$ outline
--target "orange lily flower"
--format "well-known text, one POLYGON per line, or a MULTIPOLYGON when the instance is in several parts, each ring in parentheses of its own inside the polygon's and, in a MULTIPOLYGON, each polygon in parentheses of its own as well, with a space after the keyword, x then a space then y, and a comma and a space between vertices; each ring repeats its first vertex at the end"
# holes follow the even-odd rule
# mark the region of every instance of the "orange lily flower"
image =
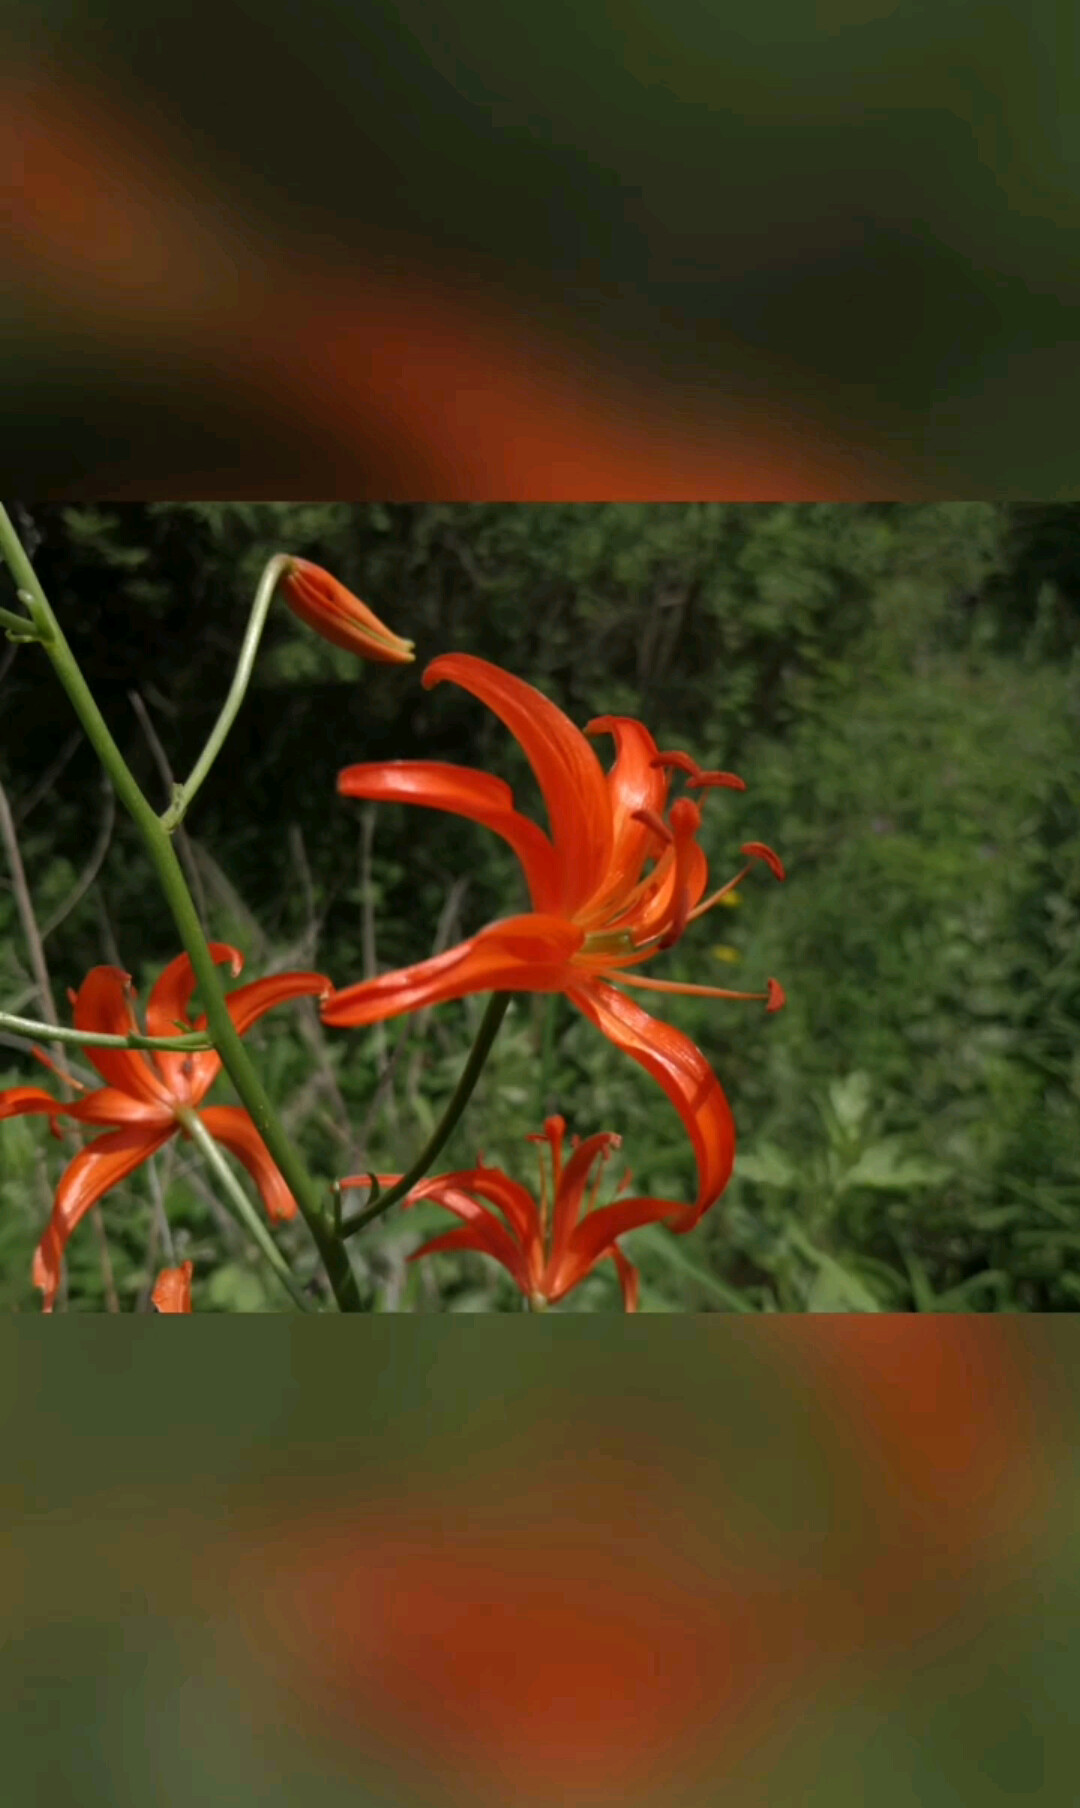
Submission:
MULTIPOLYGON (((20 1085, 0 1093, 0 1119, 31 1113, 48 1114, 55 1135, 57 1116, 65 1115, 84 1123, 117 1127, 75 1154, 57 1186, 52 1215, 34 1257, 33 1280, 44 1292, 43 1309, 51 1312, 59 1283, 61 1256, 74 1229, 92 1206, 184 1127, 185 1117, 194 1113, 222 1069, 218 1051, 171 1052, 86 1046, 86 1055, 107 1083, 75 1104, 62 1103, 41 1088, 20 1085)), ((207 1130, 249 1170, 272 1221, 291 1219, 298 1208, 247 1112, 238 1106, 213 1106, 197 1112, 207 1130)), ((115 966, 94 967, 72 997, 76 1029, 103 1034, 141 1034, 131 1002, 136 994, 129 975, 115 966)), ((205 1015, 192 1022, 187 1014, 196 979, 186 953, 165 967, 146 1000, 146 1034, 163 1037, 206 1028, 205 1015)), ((292 971, 242 985, 227 997, 228 1010, 240 1035, 267 1011, 290 998, 330 992, 332 983, 322 974, 292 971)), ((243 955, 229 944, 209 944, 215 963, 229 963, 234 978, 243 969, 243 955)), ((48 1068, 55 1065, 39 1050, 33 1051, 48 1068)), ((83 1091, 81 1083, 62 1076, 83 1091)))
POLYGON ((612 984, 712 997, 760 999, 771 1012, 785 1003, 782 988, 771 978, 763 994, 630 976, 628 970, 676 943, 688 925, 729 895, 758 859, 783 879, 781 860, 761 842, 743 844, 748 865, 706 899, 707 862, 696 838, 702 815, 696 802, 682 795, 667 809, 672 770, 686 774, 689 789, 746 788, 734 774, 703 770, 685 753, 661 754, 647 727, 630 717, 603 716, 589 723, 584 735, 542 692, 488 662, 462 653, 435 658, 423 675, 426 688, 448 678, 487 704, 517 738, 539 783, 551 826, 551 836, 515 809, 511 787, 490 774, 438 762, 406 761, 352 766, 338 776, 341 795, 438 807, 486 825, 507 841, 522 862, 533 911, 496 922, 457 947, 415 965, 337 991, 321 1008, 325 1023, 354 1028, 479 991, 560 992, 660 1083, 679 1112, 693 1143, 700 1177, 697 1199, 690 1207, 672 1208, 671 1229, 689 1231, 726 1186, 734 1162, 735 1131, 727 1098, 701 1051, 682 1033, 655 1020, 612 984), (615 739, 616 762, 606 775, 587 737, 605 732, 615 739))
MULTIPOLYGON (((529 1135, 525 1140, 550 1146, 552 1173, 551 1194, 541 1156, 539 1204, 523 1185, 479 1159, 476 1169, 425 1178, 405 1196, 405 1207, 426 1199, 438 1203, 463 1221, 460 1227, 435 1236, 408 1257, 411 1262, 436 1251, 468 1249, 491 1256, 506 1270, 535 1309, 542 1309, 565 1296, 600 1262, 610 1257, 616 1265, 626 1311, 638 1310, 639 1272, 618 1247, 617 1237, 642 1225, 669 1217, 672 1201, 646 1197, 623 1198, 594 1211, 602 1166, 622 1141, 616 1133, 598 1133, 581 1142, 575 1136, 570 1160, 563 1162, 565 1119, 555 1115, 545 1121, 543 1133, 529 1135), (597 1172, 587 1201, 584 1194, 594 1168, 597 1172), (500 1218, 483 1200, 498 1208, 500 1218)), ((370 1185, 368 1176, 353 1176, 339 1183, 342 1189, 370 1185)), ((378 1176, 380 1184, 395 1184, 398 1176, 378 1176)))
POLYGON ((192 1310, 191 1299, 191 1284, 194 1264, 189 1260, 178 1266, 162 1270, 158 1276, 151 1297, 151 1302, 156 1312, 168 1314, 190 1314, 192 1310))
POLYGON ((293 558, 281 579, 280 590, 293 613, 324 638, 362 658, 381 663, 410 663, 414 658, 414 643, 399 637, 386 628, 373 611, 323 568, 301 558, 293 558))

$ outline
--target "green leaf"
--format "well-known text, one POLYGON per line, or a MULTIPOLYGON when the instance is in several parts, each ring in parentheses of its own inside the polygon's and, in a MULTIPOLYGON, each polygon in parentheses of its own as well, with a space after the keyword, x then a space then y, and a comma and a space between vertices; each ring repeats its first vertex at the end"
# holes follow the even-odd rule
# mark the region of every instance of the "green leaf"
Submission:
POLYGON ((905 1253, 904 1259, 910 1282, 913 1301, 916 1311, 923 1313, 938 1311, 938 1303, 924 1266, 917 1256, 911 1253, 905 1253))
POLYGON ((817 1265, 818 1270, 807 1296, 806 1309, 812 1312, 880 1312, 882 1308, 878 1300, 863 1281, 834 1258, 817 1248, 794 1226, 788 1232, 789 1241, 809 1260, 817 1265))
POLYGON ((865 1285, 855 1276, 834 1261, 824 1261, 816 1274, 807 1295, 806 1308, 809 1312, 826 1313, 848 1312, 871 1313, 881 1312, 882 1307, 865 1285))
POLYGON ((648 1284, 643 1280, 640 1287, 639 1308, 640 1312, 648 1314, 680 1314, 686 1311, 684 1306, 672 1300, 660 1290, 648 1284))
POLYGON ((902 1157, 894 1140, 882 1140, 866 1148, 838 1183, 840 1191, 860 1186, 883 1190, 907 1191, 913 1188, 939 1184, 948 1178, 950 1170, 945 1166, 902 1157))
POLYGON ((737 1154, 735 1171, 738 1178, 749 1180, 760 1185, 788 1188, 792 1186, 795 1178, 794 1171, 780 1151, 770 1144, 761 1143, 751 1152, 737 1154))
POLYGON ((731 1310, 738 1312, 752 1312, 755 1308, 742 1294, 698 1263, 681 1249, 672 1233, 659 1226, 644 1226, 632 1233, 635 1248, 645 1248, 657 1255, 673 1270, 688 1277, 727 1306, 731 1310))
POLYGON ((871 1090, 869 1077, 863 1072, 856 1070, 841 1080, 832 1082, 828 1091, 829 1104, 840 1130, 849 1138, 857 1135, 869 1111, 871 1090))
POLYGON ((268 1297, 260 1276, 253 1270, 236 1263, 225 1263, 210 1276, 206 1288, 206 1296, 211 1305, 222 1311, 238 1313, 259 1313, 270 1309, 268 1297))
POLYGON ((1000 1301, 1008 1292, 1010 1287, 1010 1277, 1001 1270, 987 1270, 977 1275, 970 1277, 957 1287, 939 1295, 934 1309, 943 1312, 964 1312, 972 1309, 972 1301, 981 1294, 990 1293, 1000 1301))

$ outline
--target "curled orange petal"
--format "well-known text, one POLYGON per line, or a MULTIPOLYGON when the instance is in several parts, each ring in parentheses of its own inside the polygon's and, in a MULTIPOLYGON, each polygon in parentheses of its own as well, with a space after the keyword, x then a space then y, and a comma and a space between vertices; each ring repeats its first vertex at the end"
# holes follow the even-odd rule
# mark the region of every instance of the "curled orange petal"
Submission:
POLYGON ((563 991, 574 976, 569 962, 584 940, 583 932, 565 919, 537 914, 503 919, 453 949, 415 965, 339 990, 321 1006, 322 1022, 334 1027, 357 1027, 382 1021, 399 1014, 483 991, 563 991))
MULTIPOLYGON (((133 1008, 135 992, 130 975, 117 967, 103 965, 90 969, 74 1000, 75 1027, 81 1031, 124 1036, 141 1033, 133 1008)), ((170 1094, 165 1081, 144 1053, 135 1049, 117 1049, 87 1045, 85 1055, 109 1084, 149 1104, 169 1103, 170 1094)))
POLYGON ((606 776, 588 739, 541 691, 487 661, 467 654, 446 654, 434 659, 422 675, 425 689, 449 679, 485 703, 517 739, 535 775, 547 809, 559 871, 562 909, 569 911, 589 897, 603 881, 611 859, 613 840, 611 807, 606 776))
POLYGON ((349 766, 339 774, 337 786, 340 795, 387 802, 411 803, 456 814, 491 829, 512 847, 524 871, 534 909, 540 912, 558 909, 560 894, 557 863, 552 842, 540 827, 516 810, 510 785, 493 775, 447 763, 428 761, 399 761, 349 766))
POLYGON ((243 1164, 255 1182, 271 1220, 277 1222, 293 1219, 297 1212, 296 1201, 261 1138, 249 1114, 239 1106, 206 1107, 199 1115, 206 1129, 243 1164))
POLYGON ((694 1206, 674 1209, 668 1227, 681 1232, 691 1230, 726 1187, 734 1165, 735 1125, 725 1093, 701 1051, 681 1031, 653 1018, 613 986, 597 979, 569 990, 571 1001, 616 1045, 638 1062, 664 1089, 681 1118, 694 1146, 700 1183, 694 1206))
POLYGON ((60 1263, 68 1240, 82 1218, 104 1194, 133 1172, 174 1134, 175 1125, 171 1120, 163 1126, 130 1126, 100 1137, 76 1155, 61 1178, 49 1223, 34 1255, 32 1272, 34 1285, 43 1290, 43 1311, 52 1312, 60 1277, 60 1263))

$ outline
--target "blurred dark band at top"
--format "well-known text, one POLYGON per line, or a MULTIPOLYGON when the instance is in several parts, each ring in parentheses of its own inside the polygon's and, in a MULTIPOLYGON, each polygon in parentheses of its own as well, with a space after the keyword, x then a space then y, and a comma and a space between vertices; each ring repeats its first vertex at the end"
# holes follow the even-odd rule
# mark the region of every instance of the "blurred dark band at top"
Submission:
POLYGON ((697 9, 633 7, 624 18, 505 15, 468 7, 441 31, 407 9, 363 22, 327 0, 304 13, 222 14, 209 34, 191 21, 110 14, 69 20, 52 46, 48 11, 27 22, 26 60, 2 81, 17 173, 7 312, 8 486, 41 496, 316 495, 357 499, 852 499, 1065 493, 1074 480, 1060 428, 1075 373, 1067 305, 1076 280, 1064 251, 1077 205, 1056 169, 1066 151, 1047 129, 1039 21, 997 21, 971 71, 961 42, 944 54, 933 21, 886 4, 819 8, 814 27, 732 30, 697 9), (999 74, 1014 83, 989 131, 983 92, 999 74))

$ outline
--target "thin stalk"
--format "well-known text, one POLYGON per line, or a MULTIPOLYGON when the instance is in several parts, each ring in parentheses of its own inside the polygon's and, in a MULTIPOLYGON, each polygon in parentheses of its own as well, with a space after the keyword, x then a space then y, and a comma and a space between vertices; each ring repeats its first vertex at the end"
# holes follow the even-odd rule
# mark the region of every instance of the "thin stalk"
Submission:
POLYGON ((556 1017, 561 994, 551 992, 543 1001, 542 1034, 539 1085, 541 1119, 547 1115, 551 1086, 554 1052, 556 1017))
POLYGON ((181 1108, 176 1115, 191 1139, 195 1141, 208 1164, 213 1170, 237 1217, 259 1247, 278 1280, 301 1311, 310 1312, 313 1306, 297 1281, 259 1213, 236 1178, 207 1128, 192 1108, 181 1108))
POLYGON ((40 637, 32 620, 0 607, 0 625, 8 631, 10 638, 17 642, 36 640, 40 637))
MULTIPOLYGON (((23 863, 15 825, 4 787, 0 784, 0 837, 7 854, 17 909, 41 1006, 47 1023, 55 1027, 59 1022, 44 945, 23 863)), ((89 1212, 98 1245, 103 1288, 107 1307, 110 1312, 119 1312, 119 1303, 100 1203, 96 1201, 89 1212)), ((76 1084, 58 1068, 63 1097, 77 1089, 76 1084)), ((53 1060, 58 1061, 61 1050, 56 1040, 52 1038, 53 1060)))
POLYGON ((134 1033, 126 1036, 84 1031, 24 1018, 0 1011, 0 1030, 31 1039, 47 1038, 56 1042, 93 1047, 129 1048, 179 1052, 208 1050, 214 1046, 207 1033, 197 1031, 169 1038, 156 1038, 134 1033))
POLYGON ((324 1214, 318 1189, 284 1131, 228 1012, 225 994, 171 840, 130 771, 94 699, 5 510, 0 505, 0 551, 32 613, 44 647, 67 694, 118 795, 139 830, 194 971, 213 1042, 263 1141, 293 1194, 324 1263, 340 1311, 361 1311, 358 1287, 345 1250, 324 1214))
MULTIPOLYGON (((380 1193, 373 1175, 374 1196, 368 1205, 337 1226, 342 1239, 350 1237, 382 1215, 407 1194, 424 1176, 455 1128, 475 1087, 513 996, 513 993, 492 993, 486 1007, 479 1031, 450 1100, 438 1124, 412 1167, 386 1193, 380 1193)), ((340 1192, 337 1206, 340 1212, 340 1192)))
POLYGON ((181 823, 195 795, 207 776, 229 732, 244 699, 267 616, 279 578, 290 562, 288 555, 276 554, 269 560, 258 585, 232 683, 218 718, 194 767, 184 783, 174 786, 171 804, 160 820, 165 831, 171 834, 181 823))

